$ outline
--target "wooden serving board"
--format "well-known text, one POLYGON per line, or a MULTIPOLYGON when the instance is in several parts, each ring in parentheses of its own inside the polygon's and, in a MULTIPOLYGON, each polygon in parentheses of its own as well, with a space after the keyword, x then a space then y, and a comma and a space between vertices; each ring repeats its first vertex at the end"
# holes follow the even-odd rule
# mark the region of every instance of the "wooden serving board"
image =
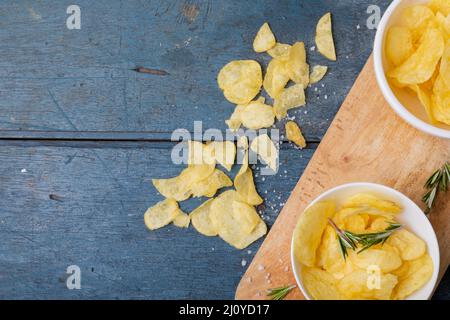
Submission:
MULTIPOLYGON (((398 117, 387 103, 377 85, 373 65, 373 58, 369 59, 322 141, 275 223, 242 279, 237 289, 236 299, 265 299, 267 289, 296 283, 291 269, 290 254, 291 237, 298 218, 308 203, 326 190, 341 184, 352 182, 372 182, 386 185, 401 191, 422 207, 421 198, 424 192, 423 185, 427 178, 446 161, 450 159, 450 140, 436 138, 418 131, 398 117)), ((450 202, 440 201, 430 217, 438 238, 441 256, 440 280, 450 261, 450 202)), ((305 299, 297 287, 288 295, 287 299, 305 299)))

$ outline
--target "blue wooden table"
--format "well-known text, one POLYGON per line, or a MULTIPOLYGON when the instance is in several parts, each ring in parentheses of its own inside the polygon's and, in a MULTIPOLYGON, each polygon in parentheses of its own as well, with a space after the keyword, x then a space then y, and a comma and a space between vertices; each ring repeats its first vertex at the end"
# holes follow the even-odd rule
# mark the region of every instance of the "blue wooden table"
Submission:
MULTIPOLYGON (((175 176, 182 168, 171 163, 170 152, 175 143, 170 141, 172 130, 179 128, 193 129, 194 120, 202 120, 204 128, 225 129, 224 120, 230 116, 233 106, 224 99, 215 81, 218 70, 230 60, 247 58, 266 63, 269 57, 253 53, 251 46, 255 32, 264 21, 268 21, 281 42, 305 41, 309 49, 313 46, 314 28, 319 17, 327 11, 333 12, 338 61, 330 64, 313 51, 308 52, 311 63, 328 63, 330 71, 319 90, 308 92, 308 107, 291 113, 302 127, 308 141, 308 148, 301 151, 284 142, 281 147, 281 169, 275 177, 256 177, 257 188, 265 199, 263 214, 269 226, 273 223, 370 53, 375 31, 366 27, 368 5, 375 4, 384 10, 390 1, 382 0, 301 1, 287 0, 248 1, 190 0, 75 1, 81 9, 81 29, 69 30, 66 25, 68 1, 47 1, 3 0, 0 7, 0 298, 46 299, 50 298, 151 299, 232 299, 236 285, 260 245, 261 240, 242 251, 235 250, 219 239, 201 236, 193 229, 182 230, 171 226, 150 233, 143 224, 143 212, 161 198, 150 183, 150 178, 175 176), (66 268, 75 264, 81 269, 81 290, 68 290, 66 268), (168 75, 141 74, 131 70, 139 66, 166 71, 168 75)), ((434 298, 450 299, 450 277, 446 277, 434 298)), ((181 208, 188 212, 202 200, 184 202, 181 208)))

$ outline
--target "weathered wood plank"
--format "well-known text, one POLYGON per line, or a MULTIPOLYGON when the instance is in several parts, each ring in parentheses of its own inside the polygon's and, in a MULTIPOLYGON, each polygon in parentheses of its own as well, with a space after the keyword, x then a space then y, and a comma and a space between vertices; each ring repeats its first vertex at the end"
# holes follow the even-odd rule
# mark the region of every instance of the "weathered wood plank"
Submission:
POLYGON ((309 51, 311 63, 324 63, 330 66, 330 73, 316 91, 309 89, 309 107, 292 113, 303 127, 308 140, 319 141, 371 51, 374 32, 365 27, 367 17, 366 10, 369 4, 379 4, 383 9, 388 5, 388 0, 368 1, 224 1, 199 0, 191 1, 95 1, 79 0, 82 13, 81 30, 68 30, 65 25, 66 4, 62 2, 44 1, 32 3, 25 1, 4 1, 0 13, 0 127, 0 136, 9 137, 9 130, 34 131, 29 135, 35 137, 41 131, 71 131, 108 132, 112 138, 115 132, 150 132, 167 134, 180 127, 192 129, 194 120, 203 120, 205 128, 225 128, 224 120, 230 116, 233 106, 224 99, 216 84, 216 74, 224 64, 233 59, 256 59, 267 63, 267 55, 252 52, 251 44, 258 27, 265 21, 269 21, 280 41, 291 43, 297 40, 305 40, 308 48, 313 47, 315 25, 319 17, 330 9, 333 13, 336 43, 339 58, 336 63, 329 63, 316 52, 309 51), (169 76, 156 76, 130 71, 138 65, 169 71, 169 76))

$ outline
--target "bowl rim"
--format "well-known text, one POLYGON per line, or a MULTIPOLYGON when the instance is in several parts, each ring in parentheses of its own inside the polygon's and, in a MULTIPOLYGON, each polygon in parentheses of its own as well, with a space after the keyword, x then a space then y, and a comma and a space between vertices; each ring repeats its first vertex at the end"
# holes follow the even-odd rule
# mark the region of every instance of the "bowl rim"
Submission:
MULTIPOLYGON (((327 190, 319 195, 308 204, 303 211, 307 210, 311 206, 337 191, 347 188, 364 187, 368 188, 381 189, 387 193, 390 193, 404 199, 406 201, 415 209, 414 211, 423 213, 423 211, 419 208, 415 202, 401 192, 390 187, 380 184, 368 182, 353 182, 339 185, 327 190)), ((432 231, 431 236, 431 242, 426 242, 429 247, 433 246, 437 251, 437 256, 432 256, 432 259, 435 264, 432 277, 429 279, 428 283, 432 282, 432 288, 427 295, 428 300, 431 298, 435 290, 440 270, 440 250, 438 241, 433 227, 428 219, 424 219, 432 231)), ((300 270, 297 270, 297 265, 294 252, 295 247, 294 244, 294 236, 295 228, 291 236, 290 251, 291 267, 298 287, 307 300, 314 300, 309 294, 304 286, 300 276, 300 270)), ((409 300, 407 296, 406 300, 409 300)))
POLYGON ((405 121, 417 129, 433 136, 450 139, 450 130, 439 128, 428 123, 418 118, 405 107, 402 104, 396 97, 387 81, 382 60, 383 53, 382 52, 386 31, 386 27, 392 15, 398 7, 404 0, 394 0, 389 6, 385 12, 377 28, 374 44, 374 66, 377 82, 385 99, 393 110, 405 121))

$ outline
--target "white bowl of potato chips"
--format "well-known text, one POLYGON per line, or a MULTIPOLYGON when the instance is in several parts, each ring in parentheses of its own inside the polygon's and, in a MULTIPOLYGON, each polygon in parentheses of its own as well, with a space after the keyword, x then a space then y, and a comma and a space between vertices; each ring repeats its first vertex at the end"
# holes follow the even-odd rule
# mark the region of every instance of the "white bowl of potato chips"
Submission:
POLYGON ((377 81, 386 100, 398 115, 417 129, 432 135, 445 138, 450 138, 450 0, 395 0, 388 8, 379 24, 374 46, 374 62, 377 81))
POLYGON ((433 229, 428 219, 416 204, 400 192, 385 186, 369 183, 351 183, 336 187, 322 194, 311 203, 300 216, 294 232, 291 247, 291 256, 293 271, 298 285, 306 298, 312 300, 425 300, 430 298, 434 290, 438 277, 440 260, 438 243, 433 229))

